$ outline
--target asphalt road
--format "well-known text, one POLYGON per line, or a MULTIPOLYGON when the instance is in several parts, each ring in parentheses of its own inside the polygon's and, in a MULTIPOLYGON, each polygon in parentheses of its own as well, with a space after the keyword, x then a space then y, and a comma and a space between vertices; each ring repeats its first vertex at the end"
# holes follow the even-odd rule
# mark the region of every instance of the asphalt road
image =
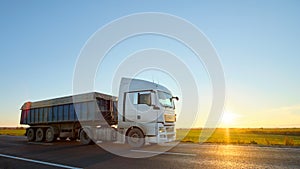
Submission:
POLYGON ((131 149, 123 145, 114 144, 115 150, 122 150, 123 154, 119 156, 106 151, 97 145, 92 145, 84 146, 77 142, 63 141, 52 143, 28 143, 25 137, 7 136, 0 136, 0 168, 28 168, 32 169, 37 168, 103 168, 107 169, 112 168, 140 168, 138 169, 147 168, 154 169, 156 168, 173 169, 193 168, 197 169, 202 168, 278 168, 300 168, 300 148, 280 148, 268 147, 248 146, 226 145, 214 145, 184 144, 180 144, 166 152, 162 151, 166 146, 147 146, 141 149, 131 149), (129 155, 137 157, 146 156, 150 154, 153 157, 143 158, 135 158, 121 157, 129 155))

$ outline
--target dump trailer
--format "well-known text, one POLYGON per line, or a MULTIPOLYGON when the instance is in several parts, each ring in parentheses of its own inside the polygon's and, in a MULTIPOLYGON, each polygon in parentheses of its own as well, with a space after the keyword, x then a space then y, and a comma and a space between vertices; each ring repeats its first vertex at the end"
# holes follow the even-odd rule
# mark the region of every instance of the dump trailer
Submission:
POLYGON ((21 108, 21 115, 20 124, 25 124, 30 126, 26 129, 26 135, 29 141, 44 142, 52 142, 58 139, 56 138, 65 139, 69 138, 71 140, 80 139, 81 143, 88 144, 99 141, 111 141, 117 143, 128 143, 134 147, 138 147, 142 146, 146 143, 162 143, 174 141, 176 136, 175 127, 176 116, 175 112, 174 99, 178 100, 178 97, 173 97, 170 91, 165 87, 155 83, 137 79, 122 78, 120 84, 118 97, 96 92, 87 93, 76 95, 52 99, 34 102, 25 102, 21 108))
POLYGON ((105 122, 109 124, 109 125, 113 125, 117 123, 116 98, 102 93, 93 92, 72 96, 64 97, 53 99, 35 102, 26 102, 22 107, 21 119, 20 123, 30 125, 30 127, 26 129, 26 134, 29 141, 43 141, 52 142, 57 138, 64 139, 68 138, 72 140, 79 138, 82 127, 81 123, 86 123, 92 126, 97 126, 105 122))

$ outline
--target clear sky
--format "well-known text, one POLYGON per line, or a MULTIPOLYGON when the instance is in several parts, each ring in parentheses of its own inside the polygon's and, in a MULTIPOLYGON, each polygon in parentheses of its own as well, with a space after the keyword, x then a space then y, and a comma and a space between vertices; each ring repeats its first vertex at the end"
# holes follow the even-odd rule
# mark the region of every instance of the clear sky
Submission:
MULTIPOLYGON (((284 0, 204 1, 171 1, 90 1, 86 3, 79 1, 0 1, 0 18, 1 22, 0 33, 1 40, 0 45, 0 75, 1 79, 0 88, 0 126, 18 126, 20 114, 19 109, 24 102, 29 100, 34 101, 68 95, 72 94, 72 82, 75 63, 81 49, 91 35, 106 24, 120 17, 139 12, 163 12, 178 16, 187 20, 199 28, 209 39, 217 50, 224 69, 226 84, 226 95, 225 112, 221 127, 300 127, 300 79, 299 75, 300 69, 300 1, 284 0)), ((169 39, 153 36, 144 36, 130 39, 116 47, 109 55, 125 55, 146 47, 157 47, 171 51, 181 56, 185 62, 193 62, 188 58, 191 54, 181 45, 169 39)), ((209 79, 201 67, 197 73, 196 64, 191 64, 191 70, 200 78, 196 79, 199 89, 200 101, 204 104, 203 112, 196 123, 196 127, 201 127, 205 121, 205 111, 209 105, 211 97, 209 79)), ((95 82, 95 89, 109 94, 110 90, 101 84, 101 79, 97 78, 95 82)), ((163 83, 164 75, 155 76, 145 73, 140 76, 152 78, 163 83)), ((110 67, 108 58, 105 69, 110 67)), ((171 89, 176 90, 176 86, 171 89)))

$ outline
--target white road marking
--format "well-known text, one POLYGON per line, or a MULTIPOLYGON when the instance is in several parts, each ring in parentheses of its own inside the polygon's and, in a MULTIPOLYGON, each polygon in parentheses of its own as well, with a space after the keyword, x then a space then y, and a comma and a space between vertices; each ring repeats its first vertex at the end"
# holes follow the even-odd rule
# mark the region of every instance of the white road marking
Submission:
POLYGON ((196 156, 196 154, 192 154, 182 153, 171 152, 167 152, 153 151, 138 150, 132 150, 130 151, 144 153, 160 154, 175 155, 190 156, 196 156))
POLYGON ((47 162, 36 160, 29 159, 20 157, 12 156, 10 155, 0 154, 0 157, 10 158, 13 159, 25 161, 30 162, 41 164, 46 165, 58 167, 72 169, 81 169, 81 168, 70 166, 59 164, 47 162))

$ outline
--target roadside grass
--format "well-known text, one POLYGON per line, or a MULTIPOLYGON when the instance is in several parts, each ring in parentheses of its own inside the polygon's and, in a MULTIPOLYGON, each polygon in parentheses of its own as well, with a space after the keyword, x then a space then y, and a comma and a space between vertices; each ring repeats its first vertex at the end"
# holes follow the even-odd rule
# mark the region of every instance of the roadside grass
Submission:
MULTIPOLYGON (((247 144, 258 145, 281 146, 300 146, 300 128, 218 128, 214 130, 212 129, 177 129, 176 135, 178 140, 182 142, 199 143, 204 143, 227 144, 247 144), (200 134, 202 134, 200 140, 199 139, 200 134), (210 135, 211 131, 213 133, 210 135)), ((24 136, 25 132, 25 128, 0 128, 0 135, 24 136)))
POLYGON ((202 143, 208 143, 231 144, 248 144, 267 145, 290 146, 300 146, 300 128, 217 128, 216 130, 210 129, 190 129, 192 130, 184 129, 177 129, 177 140, 180 140, 181 142, 202 143), (200 140, 199 139, 200 134, 202 134, 200 140), (210 135, 211 131, 213 133, 210 135))
POLYGON ((4 135, 19 136, 24 136, 24 135, 26 131, 26 129, 24 128, 0 128, 0 135, 4 135))

